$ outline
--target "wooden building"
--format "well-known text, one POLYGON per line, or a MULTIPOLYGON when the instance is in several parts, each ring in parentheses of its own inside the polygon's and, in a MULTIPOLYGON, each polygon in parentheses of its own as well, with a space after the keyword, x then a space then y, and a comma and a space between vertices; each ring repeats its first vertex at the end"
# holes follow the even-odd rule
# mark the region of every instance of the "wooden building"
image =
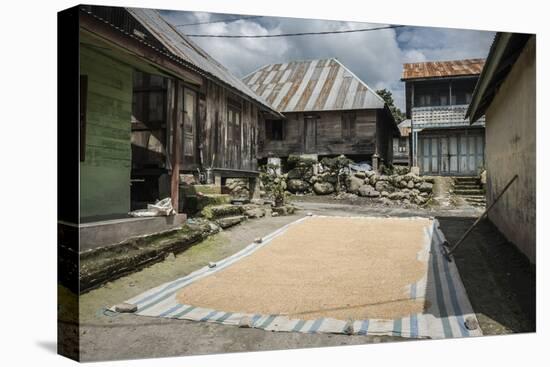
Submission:
POLYGON ((280 117, 279 113, 274 110, 236 77, 204 51, 161 17, 156 10, 96 6, 79 6, 69 10, 78 18, 80 73, 80 215, 82 221, 113 217, 124 217, 130 210, 142 208, 160 198, 171 197, 174 206, 178 207, 180 177, 193 181, 200 171, 211 168, 216 177, 255 177, 257 173, 256 133, 265 116, 280 117))
POLYGON ((418 166, 421 174, 438 175, 477 175, 484 164, 484 118, 479 119, 474 125, 470 125, 465 116, 474 88, 484 64, 484 59, 471 59, 465 60, 412 63, 404 64, 402 79, 405 83, 406 99, 406 117, 411 120, 412 131, 411 150, 412 166, 418 166))
POLYGON ((393 138, 393 164, 401 166, 410 166, 410 152, 411 130, 411 121, 407 119, 398 124, 398 128, 400 133, 399 136, 393 138))
POLYGON ((293 61, 288 63, 267 65, 243 78, 244 82, 256 93, 275 109, 284 115, 284 119, 268 119, 259 126, 258 145, 258 156, 263 159, 271 157, 285 158, 293 154, 311 154, 317 156, 331 156, 343 154, 353 159, 370 161, 375 165, 392 162, 392 138, 399 133, 392 115, 381 97, 335 58, 321 60, 293 61))
POLYGON ((486 189, 487 203, 491 205, 507 183, 517 174, 517 178, 488 214, 489 219, 497 226, 500 231, 524 253, 531 263, 536 263, 536 139, 536 36, 531 34, 497 33, 476 87, 468 111, 469 122, 474 123, 485 115, 486 133, 486 160, 487 178, 486 189))

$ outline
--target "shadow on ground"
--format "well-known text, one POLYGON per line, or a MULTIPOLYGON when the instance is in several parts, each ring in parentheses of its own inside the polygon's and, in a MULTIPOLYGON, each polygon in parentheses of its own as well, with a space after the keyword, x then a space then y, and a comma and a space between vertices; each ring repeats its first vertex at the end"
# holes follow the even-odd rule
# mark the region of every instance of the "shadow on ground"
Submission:
MULTIPOLYGON (((535 332, 536 326, 536 286, 535 270, 524 255, 519 252, 514 245, 509 242, 489 220, 485 219, 479 223, 467 238, 457 249, 454 255, 454 259, 474 310, 477 316, 484 335, 492 335, 512 333, 535 332)), ((476 218, 436 217, 440 222, 440 227, 450 244, 454 244, 473 223, 476 218)))

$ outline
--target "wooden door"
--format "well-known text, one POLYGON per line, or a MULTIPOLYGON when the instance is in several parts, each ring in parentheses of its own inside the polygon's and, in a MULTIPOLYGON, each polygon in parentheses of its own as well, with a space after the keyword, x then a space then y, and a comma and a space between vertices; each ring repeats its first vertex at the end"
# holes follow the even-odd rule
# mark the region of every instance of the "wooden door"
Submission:
POLYGON ((422 174, 440 174, 440 139, 436 137, 419 137, 420 159, 420 170, 422 174))
POLYGON ((448 174, 450 171, 450 162, 449 145, 449 141, 448 137, 441 137, 440 140, 440 155, 441 159, 440 164, 440 173, 443 174, 448 174))
POLYGON ((304 140, 305 153, 316 153, 316 139, 317 125, 318 117, 306 117, 304 121, 304 136, 305 142, 304 140))

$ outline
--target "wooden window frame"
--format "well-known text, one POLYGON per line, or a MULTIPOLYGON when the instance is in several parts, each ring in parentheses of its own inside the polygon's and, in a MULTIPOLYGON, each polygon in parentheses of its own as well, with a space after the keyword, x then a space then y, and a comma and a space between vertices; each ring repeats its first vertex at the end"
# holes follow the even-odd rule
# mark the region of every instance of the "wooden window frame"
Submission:
POLYGON ((356 111, 346 111, 341 113, 341 125, 342 139, 353 139, 355 135, 356 125, 356 111))
POLYGON ((286 125, 285 127, 286 123, 285 120, 273 120, 269 119, 271 120, 266 120, 266 139, 270 141, 284 141, 286 137, 285 131, 286 125), (274 134, 273 133, 275 124, 279 124, 278 130, 280 127, 280 138, 274 138, 274 134))
POLYGON ((242 113, 243 111, 242 104, 231 99, 227 99, 227 142, 230 143, 240 141, 241 132, 242 124, 242 113), (238 123, 231 117, 238 113, 238 123), (239 129, 236 129, 238 125, 239 129))

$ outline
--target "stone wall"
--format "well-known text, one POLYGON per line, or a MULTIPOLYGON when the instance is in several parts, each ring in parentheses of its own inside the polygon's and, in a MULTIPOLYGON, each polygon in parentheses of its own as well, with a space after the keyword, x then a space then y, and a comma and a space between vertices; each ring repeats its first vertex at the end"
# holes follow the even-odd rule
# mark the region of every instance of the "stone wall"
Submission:
MULTIPOLYGON (((330 164, 326 161, 317 162, 309 159, 303 159, 293 158, 289 165, 286 176, 287 188, 290 193, 301 195, 305 194, 320 195, 335 195, 339 198, 363 197, 377 199, 382 203, 411 204, 422 205, 426 204, 432 194, 433 178, 413 174, 405 167, 397 167, 393 169, 383 169, 381 173, 374 171, 352 171, 348 165, 339 165, 330 164)), ((340 163, 346 162, 347 158, 341 156, 333 159, 340 160, 340 163)))

